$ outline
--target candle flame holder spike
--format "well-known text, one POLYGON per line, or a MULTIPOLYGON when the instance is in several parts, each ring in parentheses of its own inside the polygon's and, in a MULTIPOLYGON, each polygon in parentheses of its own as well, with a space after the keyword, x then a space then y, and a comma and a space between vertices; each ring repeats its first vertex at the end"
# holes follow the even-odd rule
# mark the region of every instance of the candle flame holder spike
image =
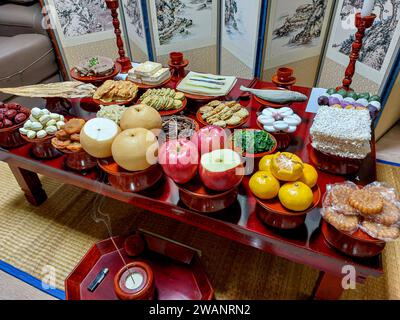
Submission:
POLYGON ((355 35, 355 39, 352 45, 352 50, 350 56, 349 55, 350 60, 345 72, 345 76, 342 82, 342 86, 337 88, 337 90, 342 89, 349 91, 354 91, 350 87, 352 83, 355 72, 356 64, 359 57, 365 35, 366 30, 372 26, 376 17, 375 13, 365 17, 362 17, 360 13, 356 13, 355 20, 355 24, 357 31, 355 35))

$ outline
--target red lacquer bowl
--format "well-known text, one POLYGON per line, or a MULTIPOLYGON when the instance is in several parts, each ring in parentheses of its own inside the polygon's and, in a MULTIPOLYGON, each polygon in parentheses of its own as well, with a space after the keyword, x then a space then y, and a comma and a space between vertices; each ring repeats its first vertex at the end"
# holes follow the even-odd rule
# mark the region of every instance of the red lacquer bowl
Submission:
MULTIPOLYGON (((161 116, 168 116, 177 114, 181 112, 186 108, 187 104, 187 100, 185 97, 184 100, 181 102, 183 103, 181 108, 177 109, 167 110, 157 110, 161 116)), ((138 100, 137 103, 140 104, 141 102, 141 100, 138 100)))
POLYGON ((94 84, 95 85, 100 85, 104 82, 108 80, 114 79, 120 72, 121 70, 121 66, 120 64, 115 62, 113 71, 109 74, 104 76, 81 76, 79 72, 75 67, 70 70, 70 74, 73 79, 81 82, 94 84))
POLYGON ((31 143, 31 152, 33 156, 39 159, 49 159, 61 156, 63 154, 55 148, 52 144, 51 139, 55 137, 55 135, 49 135, 43 138, 39 138, 31 139, 24 135, 20 136, 26 141, 30 143, 31 143))
MULTIPOLYGON (((291 141, 293 136, 292 134, 284 132, 276 132, 274 133, 269 133, 276 139, 277 145, 276 150, 281 151, 283 151, 287 149, 290 144, 291 141)), ((264 130, 264 128, 262 124, 257 120, 257 126, 262 130, 264 130)))
POLYGON ((75 152, 70 151, 66 150, 59 150, 62 152, 66 155, 65 160, 65 165, 72 170, 81 171, 89 170, 97 166, 97 159, 88 154, 87 152, 83 150, 75 152))
POLYGON ((216 192, 209 189, 205 187, 198 176, 197 176, 188 183, 183 185, 178 185, 180 198, 183 203, 189 208, 195 211, 203 213, 212 213, 221 211, 229 207, 236 201, 238 193, 238 187, 241 182, 230 190, 223 192, 216 192))
POLYGON ((280 202, 278 196, 273 199, 269 200, 256 199, 258 204, 257 209, 257 214, 260 220, 264 223, 270 226, 281 229, 293 229, 299 227, 304 224, 307 214, 317 207, 321 199, 321 192, 319 186, 315 186, 312 188, 313 194, 313 202, 311 206, 305 211, 299 212, 292 211, 284 207, 280 202))
POLYGON ((322 224, 322 233, 325 239, 329 245, 335 248, 341 252, 347 255, 354 257, 367 258, 375 256, 381 253, 385 247, 386 243, 384 241, 376 239, 371 237, 360 229, 352 234, 340 231, 325 221, 323 219, 322 224))
POLYGON ((108 174, 108 180, 111 185, 117 189, 126 192, 139 192, 149 188, 156 184, 163 176, 163 172, 160 165, 158 164, 151 166, 145 170, 133 172, 128 171, 118 166, 118 164, 111 158, 107 158, 105 159, 97 159, 97 162, 100 168, 108 174))
POLYGON ((360 159, 346 158, 328 154, 318 150, 312 147, 311 143, 309 143, 307 149, 308 147, 309 156, 311 160, 317 168, 321 170, 332 174, 341 175, 353 174, 359 171, 362 164, 364 160, 360 159))
MULTIPOLYGON (((232 129, 239 128, 245 124, 248 121, 249 117, 248 115, 247 117, 243 119, 236 125, 227 125, 226 128, 228 129, 232 129)), ((204 120, 203 121, 202 114, 198 111, 197 111, 196 116, 197 121, 203 125, 206 126, 211 125, 204 120)))
POLYGON ((28 142, 24 139, 23 139, 21 133, 20 135, 19 129, 23 127, 24 124, 28 118, 25 121, 17 125, 11 126, 13 127, 4 128, 0 129, 0 147, 7 148, 13 148, 21 146, 27 143, 28 142))
POLYGON ((114 290, 119 299, 124 300, 153 300, 155 291, 155 284, 153 272, 150 266, 146 263, 139 261, 135 262, 132 262, 121 268, 115 276, 114 281, 114 290), (135 277, 133 276, 136 274, 140 274, 142 281, 141 285, 134 289, 130 288, 125 285, 131 276, 135 277))

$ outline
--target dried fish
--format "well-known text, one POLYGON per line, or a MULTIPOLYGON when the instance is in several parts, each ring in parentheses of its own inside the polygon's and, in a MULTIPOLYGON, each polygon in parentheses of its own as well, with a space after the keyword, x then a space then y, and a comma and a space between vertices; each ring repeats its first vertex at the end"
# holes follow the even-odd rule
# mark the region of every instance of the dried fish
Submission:
POLYGON ((91 97, 97 89, 94 85, 76 81, 65 81, 67 82, 62 82, 43 84, 32 85, 19 87, 9 88, 0 88, 0 92, 4 93, 18 96, 31 97, 39 97, 44 98, 48 97, 71 98, 76 98, 91 97))

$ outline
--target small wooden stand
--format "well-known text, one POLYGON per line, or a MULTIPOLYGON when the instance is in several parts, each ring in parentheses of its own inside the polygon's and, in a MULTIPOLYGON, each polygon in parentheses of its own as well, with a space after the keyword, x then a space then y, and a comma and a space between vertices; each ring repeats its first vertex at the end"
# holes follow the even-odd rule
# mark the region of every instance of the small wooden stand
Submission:
POLYGON ((355 36, 356 38, 352 46, 352 51, 350 55, 350 59, 349 64, 345 72, 345 77, 343 80, 343 86, 337 88, 337 90, 341 89, 345 89, 347 91, 353 91, 350 87, 355 71, 356 63, 359 57, 360 52, 362 47, 362 41, 365 35, 366 29, 370 28, 375 20, 376 16, 374 13, 369 16, 365 17, 361 17, 361 13, 357 13, 355 19, 355 25, 358 30, 355 36))
POLYGON ((119 8, 119 1, 117 0, 106 0, 106 2, 107 8, 111 10, 111 14, 113 19, 113 25, 115 30, 117 47, 118 47, 119 57, 119 58, 115 61, 121 65, 121 72, 123 73, 127 73, 132 67, 131 60, 126 56, 125 55, 124 45, 123 41, 121 37, 120 22, 119 22, 117 9, 119 8))

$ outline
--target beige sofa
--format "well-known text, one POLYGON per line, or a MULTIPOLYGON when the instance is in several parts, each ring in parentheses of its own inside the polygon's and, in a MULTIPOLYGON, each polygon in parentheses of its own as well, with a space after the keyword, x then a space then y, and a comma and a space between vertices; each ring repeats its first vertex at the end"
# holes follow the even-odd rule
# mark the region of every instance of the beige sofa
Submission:
MULTIPOLYGON (((53 47, 45 29, 42 28, 42 16, 40 4, 36 1, 18 0, 12 0, 0 5, 0 87, 13 87, 48 82, 59 81, 58 68, 53 47)), ((7 101, 13 99, 14 97, 0 93, 0 101, 7 101)))

